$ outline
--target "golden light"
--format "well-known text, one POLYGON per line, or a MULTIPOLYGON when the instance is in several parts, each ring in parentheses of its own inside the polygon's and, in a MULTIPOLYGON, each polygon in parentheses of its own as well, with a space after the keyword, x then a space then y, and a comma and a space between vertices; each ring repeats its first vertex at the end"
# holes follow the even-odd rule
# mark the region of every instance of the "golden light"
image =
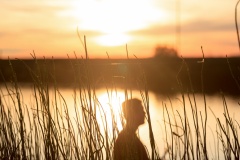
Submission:
POLYGON ((154 4, 153 0, 133 0, 129 1, 127 0, 91 0, 87 1, 81 0, 79 1, 75 1, 72 5, 72 10, 65 13, 69 16, 74 17, 78 22, 78 26, 79 30, 94 31, 100 34, 95 38, 95 42, 101 45, 113 46, 120 45, 124 45, 130 41, 131 41, 131 37, 127 34, 132 31, 140 30, 160 21, 164 21, 166 17, 166 13, 154 4))
MULTIPOLYGON (((117 123, 117 125, 118 129, 122 129, 121 120, 120 122, 121 108, 121 104, 124 100, 125 99, 125 95, 124 92, 118 91, 117 92, 113 91, 112 92, 109 98, 109 96, 110 95, 105 92, 101 92, 98 97, 98 99, 103 108, 107 123, 110 128, 112 127, 112 119, 114 118, 117 123)), ((98 118, 98 122, 101 122, 101 118, 99 116, 98 118)))
POLYGON ((100 36, 96 37, 96 42, 101 45, 108 46, 118 46, 124 44, 125 44, 131 40, 129 39, 131 39, 129 35, 123 34, 107 34, 100 36))

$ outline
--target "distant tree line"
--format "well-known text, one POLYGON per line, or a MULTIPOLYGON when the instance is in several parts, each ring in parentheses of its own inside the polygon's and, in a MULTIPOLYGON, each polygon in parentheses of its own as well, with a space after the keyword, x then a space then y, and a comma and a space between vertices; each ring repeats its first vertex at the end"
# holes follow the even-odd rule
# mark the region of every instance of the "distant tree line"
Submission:
POLYGON ((176 49, 166 46, 162 45, 158 45, 155 49, 154 59, 155 58, 178 58, 178 53, 176 49))

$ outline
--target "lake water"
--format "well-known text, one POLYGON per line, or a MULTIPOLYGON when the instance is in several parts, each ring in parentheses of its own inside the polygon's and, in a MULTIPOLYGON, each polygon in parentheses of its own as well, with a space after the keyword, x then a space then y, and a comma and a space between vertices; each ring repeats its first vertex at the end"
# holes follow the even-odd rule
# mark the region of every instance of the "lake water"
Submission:
MULTIPOLYGON (((164 151, 167 147, 166 140, 166 136, 169 141, 170 135, 169 118, 173 125, 175 119, 179 126, 181 126, 181 118, 184 114, 184 105, 186 110, 186 111, 190 128, 194 127, 191 104, 194 106, 194 99, 193 95, 184 95, 185 102, 181 94, 172 95, 171 97, 164 95, 157 94, 152 92, 148 92, 149 99, 150 113, 154 136, 160 155, 162 155, 164 151), (168 110, 169 116, 166 115, 168 110)), ((206 95, 207 119, 207 147, 209 153, 209 157, 216 158, 217 152, 222 149, 217 147, 216 145, 217 141, 217 122, 215 116, 219 118, 225 124, 224 115, 224 102, 220 94, 216 94, 214 95, 206 95)), ((106 118, 109 123, 111 123, 111 111, 109 106, 112 106, 113 111, 117 116, 120 111, 121 105, 125 98, 124 90, 120 89, 109 90, 103 89, 96 89, 96 96, 100 103, 106 115, 106 118)), ((69 114, 74 120, 75 114, 75 108, 72 106, 76 106, 76 101, 74 101, 75 94, 73 89, 67 88, 60 88, 59 90, 61 94, 64 98, 66 102, 67 106, 69 110, 69 114)), ((230 116, 237 122, 240 122, 240 107, 238 103, 240 98, 236 97, 235 98, 227 96, 225 98, 230 116)), ((33 90, 30 86, 26 85, 21 88, 22 94, 22 101, 30 110, 34 108, 34 97, 33 90)), ((197 94, 196 93, 195 98, 197 107, 197 111, 199 118, 199 122, 201 119, 201 114, 203 121, 206 115, 205 112, 205 106, 204 99, 203 95, 197 94)), ((139 134, 142 141, 150 151, 150 145, 148 128, 148 124, 146 123, 139 127, 139 134)), ((8 104, 8 106, 12 106, 11 98, 6 91, 5 87, 1 86, 1 97, 4 97, 4 103, 8 104)), ((132 92, 128 91, 128 97, 134 97, 142 99, 141 91, 134 90, 132 92)), ((120 130, 122 129, 121 123, 119 117, 117 117, 117 125, 120 130)), ((178 135, 183 134, 181 128, 178 128, 178 135)), ((190 132, 195 140, 194 134, 195 135, 193 128, 190 132)), ((98 121, 101 122, 101 115, 99 112, 98 117, 98 121)), ((52 93, 50 93, 50 101, 54 97, 52 93)), ((221 150, 219 156, 223 157, 221 150)), ((174 132, 177 132, 175 127, 174 132)), ((58 102, 62 103, 63 106, 63 102, 58 102)), ((14 109, 11 110, 14 112, 14 109)))

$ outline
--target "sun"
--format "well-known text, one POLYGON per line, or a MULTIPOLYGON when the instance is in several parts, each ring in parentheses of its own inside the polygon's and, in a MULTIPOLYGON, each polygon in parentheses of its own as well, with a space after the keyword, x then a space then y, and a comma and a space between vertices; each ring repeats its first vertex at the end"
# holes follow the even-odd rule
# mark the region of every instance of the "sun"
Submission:
POLYGON ((127 44, 131 39, 132 38, 128 35, 123 33, 124 34, 119 33, 117 34, 105 34, 101 36, 96 37, 96 39, 95 39, 98 44, 105 46, 118 46, 123 44, 127 44))
POLYGON ((105 46, 115 46, 124 45, 129 42, 133 39, 129 33, 133 31, 139 30, 147 27, 163 19, 165 13, 154 5, 153 0, 100 0, 90 0, 88 1, 80 0, 74 2, 71 10, 70 15, 74 17, 78 20, 78 28, 81 30, 90 31, 94 31, 100 33, 94 39, 97 44, 105 46))

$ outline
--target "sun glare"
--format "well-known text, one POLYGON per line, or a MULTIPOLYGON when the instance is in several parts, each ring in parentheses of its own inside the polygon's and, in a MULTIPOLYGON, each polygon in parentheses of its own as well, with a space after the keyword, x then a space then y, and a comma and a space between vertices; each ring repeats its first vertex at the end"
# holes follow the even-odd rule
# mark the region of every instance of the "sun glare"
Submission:
POLYGON ((102 36, 96 37, 96 43, 103 45, 111 46, 118 45, 123 45, 132 40, 128 34, 129 32, 139 30, 147 27, 163 19, 166 14, 154 5, 152 0, 130 0, 132 1, 124 0, 93 0, 85 1, 81 0, 73 3, 72 10, 68 12, 68 16, 69 15, 76 18, 78 22, 78 27, 80 30, 93 31, 97 32, 102 36))
POLYGON ((129 38, 131 37, 125 34, 107 34, 100 36, 96 37, 96 42, 100 44, 100 45, 109 46, 118 46, 124 44, 125 44, 130 41, 131 38, 129 38))

